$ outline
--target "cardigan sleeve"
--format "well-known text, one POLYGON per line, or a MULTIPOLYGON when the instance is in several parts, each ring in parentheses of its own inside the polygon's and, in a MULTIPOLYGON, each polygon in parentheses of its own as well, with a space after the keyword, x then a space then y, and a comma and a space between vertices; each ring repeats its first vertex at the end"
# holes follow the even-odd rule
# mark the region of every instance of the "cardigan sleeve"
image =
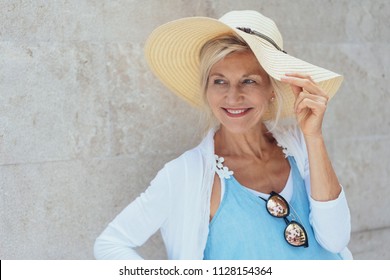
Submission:
POLYGON ((94 254, 96 259, 143 259, 136 251, 135 248, 141 245, 164 224, 167 218, 170 202, 170 193, 169 180, 165 167, 157 175, 145 192, 143 193, 130 204, 119 214, 115 218, 107 227, 96 240, 94 246, 94 254))
POLYGON ((326 249, 334 253, 339 253, 345 248, 346 248, 349 242, 351 229, 350 214, 343 188, 339 196, 335 200, 324 202, 316 201, 310 197, 311 212, 310 213, 310 221, 314 230, 317 241, 326 249))
POLYGON ((327 201, 317 201, 312 198, 310 194, 310 173, 309 164, 306 145, 302 134, 300 141, 305 155, 304 172, 304 179, 310 205, 310 215, 309 219, 314 231, 316 239, 320 245, 329 251, 335 253, 339 253, 346 249, 350 239, 351 227, 351 221, 349 208, 343 187, 341 187, 341 191, 339 195, 335 200, 327 201))

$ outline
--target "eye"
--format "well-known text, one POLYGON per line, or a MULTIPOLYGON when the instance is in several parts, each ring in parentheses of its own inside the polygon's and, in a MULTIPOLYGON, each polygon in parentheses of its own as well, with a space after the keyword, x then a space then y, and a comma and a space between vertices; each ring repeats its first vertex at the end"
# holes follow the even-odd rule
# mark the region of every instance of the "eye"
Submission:
POLYGON ((221 79, 215 79, 213 82, 213 84, 218 85, 223 85, 228 83, 224 80, 222 79, 221 79))
POLYGON ((256 81, 251 79, 245 79, 244 81, 243 79, 243 84, 252 84, 256 83, 256 81))

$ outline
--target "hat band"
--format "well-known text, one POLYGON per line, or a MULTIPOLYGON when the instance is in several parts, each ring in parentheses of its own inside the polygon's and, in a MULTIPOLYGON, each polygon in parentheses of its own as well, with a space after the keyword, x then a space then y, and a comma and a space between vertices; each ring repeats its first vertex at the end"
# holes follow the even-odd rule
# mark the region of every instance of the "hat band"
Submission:
POLYGON ((282 52, 287 54, 287 52, 281 49, 276 43, 276 42, 269 37, 261 33, 250 28, 242 27, 235 27, 238 29, 249 34, 255 35, 267 41, 273 45, 277 50, 282 51, 282 52))

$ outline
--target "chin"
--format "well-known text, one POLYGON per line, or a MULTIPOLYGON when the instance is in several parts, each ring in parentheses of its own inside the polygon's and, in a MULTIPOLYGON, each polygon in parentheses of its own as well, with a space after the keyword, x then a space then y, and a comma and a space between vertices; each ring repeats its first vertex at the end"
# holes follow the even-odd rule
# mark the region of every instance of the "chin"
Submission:
POLYGON ((261 130, 261 127, 257 125, 250 126, 246 125, 242 125, 236 124, 235 125, 229 124, 221 124, 221 125, 224 129, 230 133, 235 134, 244 134, 257 129, 261 130))

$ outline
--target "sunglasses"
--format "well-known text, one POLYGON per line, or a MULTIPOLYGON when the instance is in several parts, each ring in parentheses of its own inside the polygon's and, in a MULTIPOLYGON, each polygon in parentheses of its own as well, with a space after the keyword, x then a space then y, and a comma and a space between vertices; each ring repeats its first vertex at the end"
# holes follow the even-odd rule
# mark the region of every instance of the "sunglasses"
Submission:
POLYGON ((283 218, 286 223, 286 227, 284 231, 284 237, 287 243, 295 247, 309 247, 308 240, 306 231, 302 225, 302 224, 294 220, 290 221, 286 217, 290 215, 290 208, 288 203, 282 196, 277 193, 271 191, 270 197, 266 200, 262 198, 266 203, 266 208, 269 214, 274 217, 279 218, 283 218))

